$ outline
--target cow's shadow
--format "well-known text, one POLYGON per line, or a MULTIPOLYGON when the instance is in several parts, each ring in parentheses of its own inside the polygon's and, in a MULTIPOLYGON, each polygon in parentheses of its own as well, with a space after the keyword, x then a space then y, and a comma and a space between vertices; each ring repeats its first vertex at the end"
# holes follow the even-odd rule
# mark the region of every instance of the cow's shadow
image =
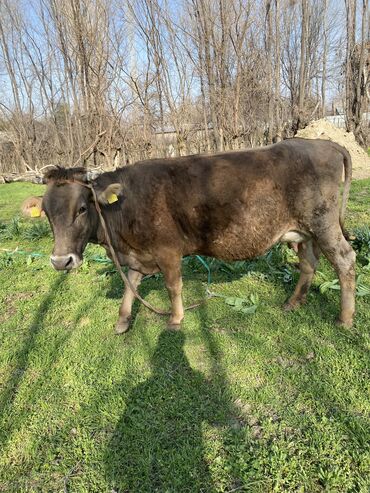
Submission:
POLYGON ((164 491, 179 491, 184 484, 189 484, 189 491, 214 491, 203 445, 203 424, 208 423, 212 426, 224 427, 231 412, 231 407, 226 389, 217 379, 207 379, 198 371, 192 369, 184 352, 185 336, 183 332, 164 331, 159 336, 157 344, 150 361, 152 372, 150 378, 133 389, 127 398, 125 411, 116 426, 106 450, 105 459, 106 474, 109 484, 117 491, 139 492, 164 491))

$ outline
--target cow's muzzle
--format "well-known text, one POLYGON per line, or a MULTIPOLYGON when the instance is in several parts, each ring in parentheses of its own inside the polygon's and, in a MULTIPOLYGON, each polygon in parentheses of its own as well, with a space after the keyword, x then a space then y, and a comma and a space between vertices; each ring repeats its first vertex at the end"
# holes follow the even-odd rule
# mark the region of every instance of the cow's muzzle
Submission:
POLYGON ((74 268, 76 268, 80 266, 82 262, 82 260, 78 255, 71 253, 72 254, 62 255, 64 256, 52 255, 50 258, 51 263, 55 270, 70 270, 74 268))

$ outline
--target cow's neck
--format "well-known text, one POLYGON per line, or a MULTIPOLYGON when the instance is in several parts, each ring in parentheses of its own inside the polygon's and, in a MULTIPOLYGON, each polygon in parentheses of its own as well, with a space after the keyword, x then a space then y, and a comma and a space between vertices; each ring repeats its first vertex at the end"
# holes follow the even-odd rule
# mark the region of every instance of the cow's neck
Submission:
POLYGON ((98 222, 96 233, 97 243, 102 246, 107 246, 106 237, 106 236, 100 221, 98 222))
MULTIPOLYGON (((98 244, 106 248, 108 247, 107 241, 106 240, 106 236, 99 217, 95 209, 95 211, 93 219, 93 224, 92 231, 90 235, 89 242, 93 243, 98 244)), ((109 227, 107 223, 108 230, 109 232, 109 227)))
MULTIPOLYGON (((108 231, 112 245, 119 259, 123 264, 125 263, 123 257, 120 255, 127 255, 133 250, 135 250, 135 245, 131 243, 130 239, 130 235, 125 234, 125 229, 123 225, 120 229, 120 234, 112 230, 113 226, 110 222, 106 215, 104 215, 108 231)), ((94 226, 89 241, 92 243, 98 244, 103 247, 104 247, 109 258, 111 258, 111 254, 110 250, 103 227, 96 211, 95 210, 94 226)))
POLYGON ((91 222, 92 222, 90 235, 89 238, 89 242, 92 243, 96 244, 103 245, 105 236, 104 233, 97 211, 96 212, 95 208, 91 214, 91 222))

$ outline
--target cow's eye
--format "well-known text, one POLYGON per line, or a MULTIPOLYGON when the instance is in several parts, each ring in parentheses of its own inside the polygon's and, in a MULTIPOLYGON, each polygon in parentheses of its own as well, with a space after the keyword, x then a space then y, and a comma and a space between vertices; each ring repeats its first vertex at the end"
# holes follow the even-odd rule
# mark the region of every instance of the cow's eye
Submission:
POLYGON ((87 209, 86 206, 81 206, 79 210, 78 211, 77 216, 78 216, 86 212, 87 209))

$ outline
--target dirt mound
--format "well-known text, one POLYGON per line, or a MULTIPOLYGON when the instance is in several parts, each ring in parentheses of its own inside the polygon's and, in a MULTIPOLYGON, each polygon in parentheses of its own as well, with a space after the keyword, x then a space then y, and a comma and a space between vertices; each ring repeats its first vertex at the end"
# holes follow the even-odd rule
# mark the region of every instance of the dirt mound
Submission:
POLYGON ((333 125, 324 119, 320 119, 312 122, 305 128, 299 131, 295 136, 310 139, 319 138, 333 141, 341 145, 347 149, 351 155, 353 168, 353 178, 363 178, 370 177, 370 158, 362 148, 357 143, 353 133, 346 132, 344 129, 338 128, 333 125))

